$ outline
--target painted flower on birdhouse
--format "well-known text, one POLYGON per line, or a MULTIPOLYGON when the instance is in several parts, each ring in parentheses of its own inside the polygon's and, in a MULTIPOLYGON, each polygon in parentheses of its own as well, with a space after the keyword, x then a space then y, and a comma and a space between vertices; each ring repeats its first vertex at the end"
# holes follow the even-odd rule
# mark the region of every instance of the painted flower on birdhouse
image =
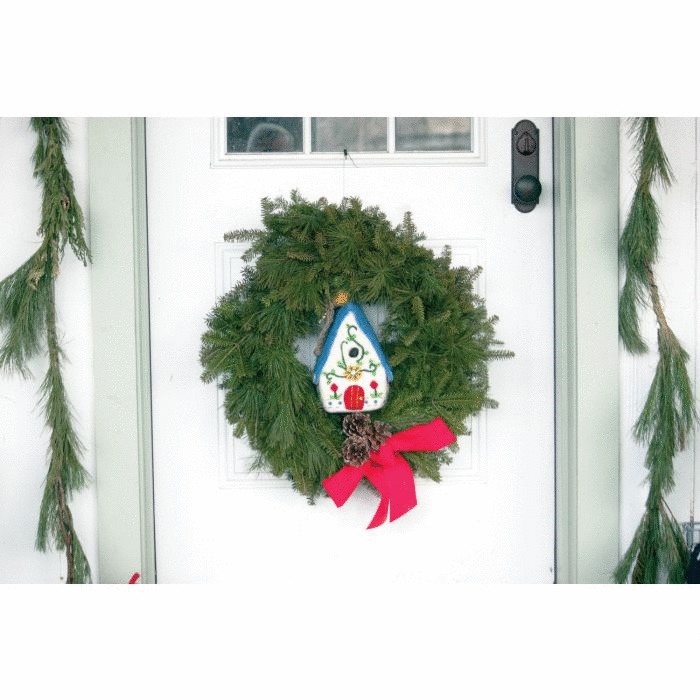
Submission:
POLYGON ((360 307, 351 302, 338 309, 333 323, 326 337, 315 367, 314 378, 324 408, 328 413, 377 410, 386 403, 390 383, 394 377, 371 325, 360 307))

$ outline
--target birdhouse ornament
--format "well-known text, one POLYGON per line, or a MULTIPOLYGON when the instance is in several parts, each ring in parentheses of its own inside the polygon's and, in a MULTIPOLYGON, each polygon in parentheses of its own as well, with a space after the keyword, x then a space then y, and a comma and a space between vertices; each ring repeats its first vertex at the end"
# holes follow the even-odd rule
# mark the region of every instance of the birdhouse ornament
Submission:
POLYGON ((315 366, 314 378, 324 410, 330 413, 337 413, 378 410, 386 403, 390 383, 393 379, 392 371, 370 323, 360 307, 351 301, 337 309, 333 323, 327 334, 315 366))
POLYGON ((381 498, 376 512, 369 525, 370 529, 403 516, 417 504, 414 478, 411 466, 399 453, 405 451, 436 451, 455 441, 456 437, 439 416, 429 423, 392 434, 391 426, 380 421, 372 421, 365 412, 380 409, 386 402, 393 374, 371 325, 360 307, 350 301, 340 307, 324 341, 315 367, 314 378, 325 411, 331 413, 347 413, 343 420, 343 431, 347 437, 342 448, 344 467, 322 481, 325 489, 338 508, 345 503, 363 478, 367 478, 376 488, 381 498))

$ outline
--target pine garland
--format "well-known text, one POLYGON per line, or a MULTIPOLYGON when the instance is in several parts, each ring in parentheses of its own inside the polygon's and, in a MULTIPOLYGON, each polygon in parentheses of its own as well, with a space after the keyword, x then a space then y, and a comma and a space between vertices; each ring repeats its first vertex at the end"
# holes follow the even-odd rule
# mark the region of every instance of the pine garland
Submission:
POLYGON ((657 583, 663 580, 673 583, 685 583, 689 554, 680 528, 664 499, 674 488, 673 459, 678 451, 683 450, 697 421, 693 392, 687 369, 688 355, 669 326, 662 305, 654 273, 659 244, 660 214, 652 193, 655 184, 668 188, 674 179, 658 135, 656 117, 631 119, 630 130, 637 154, 637 182, 630 211, 620 240, 620 260, 626 275, 619 302, 619 333, 625 347, 630 353, 639 354, 648 350, 639 330, 639 310, 644 305, 650 305, 657 320, 658 365, 644 407, 633 429, 634 439, 648 446, 645 462, 648 473, 649 492, 646 501, 645 512, 629 547, 614 573, 616 583, 657 583))
MULTIPOLYGON (((295 488, 312 502, 321 491, 322 481, 343 467, 343 414, 325 413, 313 383, 311 370, 299 361, 294 352, 300 338, 317 337, 338 292, 344 292, 357 304, 384 306, 388 314, 377 335, 395 375, 387 404, 371 414, 384 430, 401 431, 440 416, 455 435, 468 434, 467 419, 485 408, 498 405, 488 395, 488 361, 513 356, 494 338, 496 317, 488 317, 483 300, 475 294, 473 283, 480 269, 452 268, 449 248, 437 257, 419 243, 424 239, 407 213, 399 226, 393 227, 378 207, 364 208, 358 199, 345 199, 339 206, 322 199, 312 204, 293 191, 290 199, 262 200, 263 229, 230 232, 224 239, 251 243, 242 259, 248 264, 239 285, 220 298, 208 316, 200 354, 204 383, 218 381, 225 392, 224 412, 237 437, 245 435, 258 455, 253 467, 289 478, 295 488)), ((449 462, 451 456, 445 451, 405 454, 415 473, 439 482, 441 464, 449 462)))
POLYGON ((68 129, 62 119, 53 117, 31 118, 31 126, 38 138, 33 157, 34 176, 42 186, 41 222, 38 233, 43 239, 39 248, 27 261, 0 283, 0 330, 4 331, 4 340, 0 348, 0 368, 29 378, 28 362, 45 348, 48 356, 48 369, 41 385, 41 405, 49 431, 48 470, 40 508, 36 545, 38 551, 46 551, 52 547, 65 552, 67 561, 67 583, 91 583, 90 567, 74 528, 69 502, 72 496, 87 485, 89 477, 80 460, 83 448, 73 427, 70 407, 61 372, 61 363, 64 355, 59 342, 56 317, 55 283, 66 245, 70 246, 77 258, 86 264, 90 261, 90 254, 84 238, 84 218, 74 192, 73 181, 65 160, 64 149, 69 140, 68 129))

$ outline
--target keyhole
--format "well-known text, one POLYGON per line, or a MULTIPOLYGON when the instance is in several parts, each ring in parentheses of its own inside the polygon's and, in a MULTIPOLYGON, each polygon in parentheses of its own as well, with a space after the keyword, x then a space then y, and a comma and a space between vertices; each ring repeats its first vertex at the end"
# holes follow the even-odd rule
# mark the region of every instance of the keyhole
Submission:
POLYGON ((359 354, 359 350, 357 347, 353 347, 348 351, 348 355, 352 358, 356 358, 359 354))
POLYGON ((518 139, 516 145, 517 151, 523 155, 529 155, 533 154, 536 149, 536 141, 530 133, 526 131, 518 139))

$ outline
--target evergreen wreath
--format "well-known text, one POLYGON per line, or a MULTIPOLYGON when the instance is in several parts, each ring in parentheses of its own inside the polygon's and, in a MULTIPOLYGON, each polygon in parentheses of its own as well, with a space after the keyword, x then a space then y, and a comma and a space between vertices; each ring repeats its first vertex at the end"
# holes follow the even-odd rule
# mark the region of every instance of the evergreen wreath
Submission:
MULTIPOLYGON (((395 228, 377 207, 364 207, 357 198, 344 198, 339 206, 322 199, 311 203, 294 191, 288 199, 262 199, 262 229, 233 231, 223 236, 226 241, 249 242, 241 282, 220 298, 207 317, 200 352, 204 383, 218 381, 224 392, 224 411, 236 437, 246 436, 257 455, 251 468, 289 478, 295 488, 312 503, 321 491, 322 482, 344 466, 344 439, 357 439, 342 414, 325 412, 312 381, 312 371, 296 357, 300 338, 319 335, 329 324, 335 306, 349 298, 358 305, 381 305, 387 312, 377 334, 393 372, 393 383, 387 404, 374 412, 368 442, 379 432, 385 435, 440 418, 455 435, 469 434, 468 419, 485 408, 498 406, 488 395, 488 362, 512 356, 495 337, 496 316, 488 316, 483 299, 476 295, 473 282, 482 269, 452 268, 449 247, 438 256, 420 244, 426 237, 418 233, 409 212, 395 228)), ((410 452, 403 454, 415 475, 440 481, 440 467, 452 458, 447 448, 428 452, 410 452)))

